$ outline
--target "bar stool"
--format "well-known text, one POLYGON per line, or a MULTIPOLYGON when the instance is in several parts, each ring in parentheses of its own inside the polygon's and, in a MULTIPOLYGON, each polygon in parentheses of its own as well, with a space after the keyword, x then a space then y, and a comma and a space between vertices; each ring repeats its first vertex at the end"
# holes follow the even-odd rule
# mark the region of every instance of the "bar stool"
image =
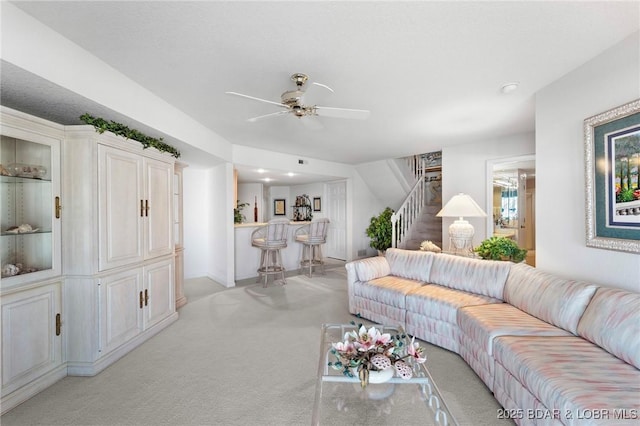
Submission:
POLYGON ((299 227, 295 232, 294 239, 303 245, 302 255, 300 263, 301 269, 308 268, 309 270, 308 276, 312 278, 312 268, 318 266, 322 266, 322 273, 325 274, 324 261, 321 249, 321 245, 326 243, 326 237, 330 221, 326 218, 319 219, 315 219, 309 224, 299 227))
POLYGON ((289 219, 273 219, 266 224, 254 230, 251 235, 251 245, 261 250, 260 264, 257 270, 258 274, 257 283, 264 277, 264 282, 263 287, 267 287, 268 275, 275 274, 281 274, 282 283, 286 285, 285 275, 285 271, 280 250, 287 247, 287 234, 289 223, 289 219))

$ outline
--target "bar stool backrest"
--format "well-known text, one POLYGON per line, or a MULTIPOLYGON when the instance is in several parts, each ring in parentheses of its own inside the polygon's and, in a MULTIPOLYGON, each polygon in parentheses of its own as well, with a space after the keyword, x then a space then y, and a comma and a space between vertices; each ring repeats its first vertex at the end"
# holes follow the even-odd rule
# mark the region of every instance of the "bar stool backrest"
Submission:
POLYGON ((280 245, 284 244, 286 247, 287 238, 287 234, 289 223, 289 219, 273 219, 268 222, 265 237, 267 245, 280 245))
POLYGON ((326 218, 321 218, 312 221, 309 226, 308 242, 314 244, 322 244, 326 242, 326 238, 329 226, 330 220, 326 218))

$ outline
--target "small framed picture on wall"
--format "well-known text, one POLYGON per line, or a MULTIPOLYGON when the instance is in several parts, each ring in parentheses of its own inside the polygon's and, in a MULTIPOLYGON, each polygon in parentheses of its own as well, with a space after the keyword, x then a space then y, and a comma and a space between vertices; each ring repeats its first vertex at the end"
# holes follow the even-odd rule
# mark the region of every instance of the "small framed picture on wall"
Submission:
POLYGON ((314 197, 313 200, 313 211, 316 212, 320 212, 321 210, 321 197, 314 197))
POLYGON ((286 200, 284 199, 274 199, 274 215, 279 216, 287 215, 286 214, 286 200))

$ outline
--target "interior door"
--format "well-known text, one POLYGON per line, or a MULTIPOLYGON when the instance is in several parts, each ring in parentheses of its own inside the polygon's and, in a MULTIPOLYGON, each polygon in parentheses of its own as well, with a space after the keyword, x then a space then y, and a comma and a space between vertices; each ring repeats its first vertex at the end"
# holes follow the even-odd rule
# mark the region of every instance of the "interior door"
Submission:
POLYGON ((326 256, 337 259, 346 260, 346 227, 347 223, 346 218, 346 181, 327 184, 327 216, 330 220, 330 225, 327 233, 326 256))

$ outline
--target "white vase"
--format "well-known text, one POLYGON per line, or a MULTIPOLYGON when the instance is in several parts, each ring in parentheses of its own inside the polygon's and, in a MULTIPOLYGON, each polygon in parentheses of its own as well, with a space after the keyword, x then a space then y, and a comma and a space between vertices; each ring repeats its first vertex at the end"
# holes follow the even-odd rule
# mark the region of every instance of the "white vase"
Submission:
MULTIPOLYGON (((375 384, 384 383, 388 381, 393 377, 395 372, 393 366, 383 370, 370 370, 369 373, 368 383, 375 384)), ((359 377, 358 370, 353 367, 352 372, 357 379, 359 377)))

